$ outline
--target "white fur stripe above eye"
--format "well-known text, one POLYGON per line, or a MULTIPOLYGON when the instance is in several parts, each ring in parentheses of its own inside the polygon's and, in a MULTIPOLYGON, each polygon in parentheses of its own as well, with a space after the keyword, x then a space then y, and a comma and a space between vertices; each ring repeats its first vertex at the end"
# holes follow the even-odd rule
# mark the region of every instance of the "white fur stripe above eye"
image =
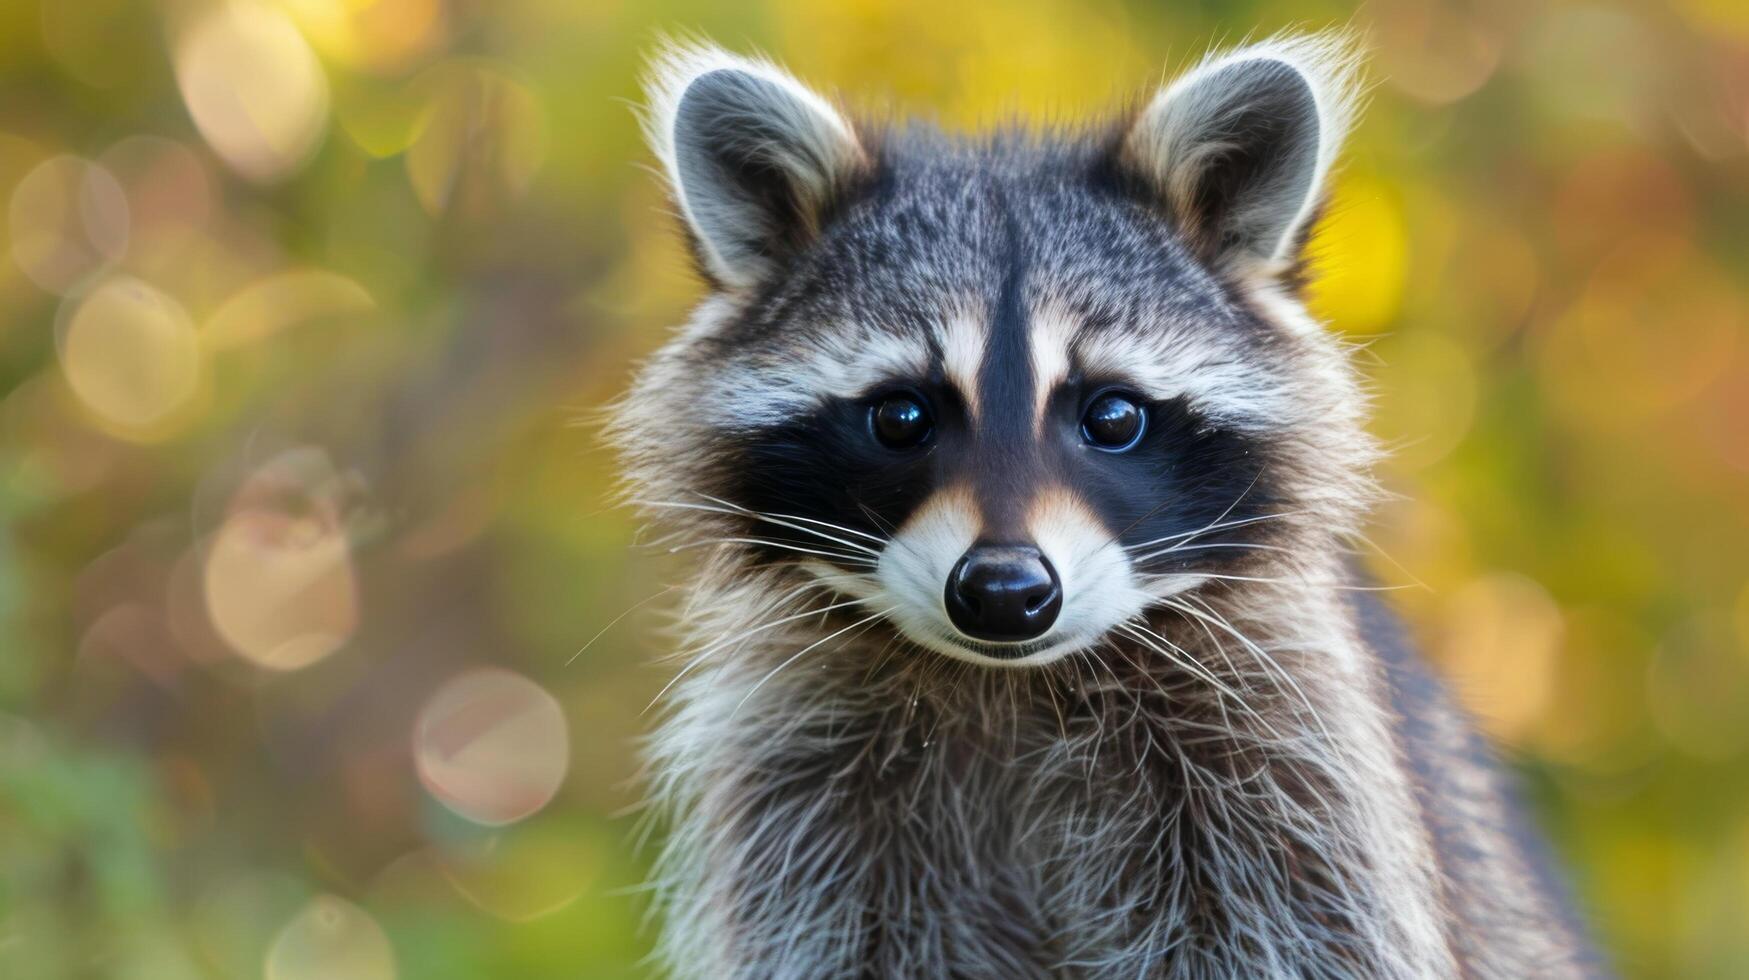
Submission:
POLYGON ((822 330, 772 357, 742 361, 720 372, 712 381, 708 408, 713 421, 727 429, 756 428, 787 423, 833 398, 857 398, 873 393, 880 385, 922 377, 928 373, 931 355, 922 336, 852 328, 822 330))
POLYGON ((939 331, 943 373, 948 381, 957 389, 973 420, 977 418, 979 406, 978 378, 983 365, 987 343, 987 329, 982 318, 963 312, 950 315, 942 322, 939 331))
POLYGON ((1219 340, 1218 335, 1167 326, 1151 326, 1145 329, 1105 329, 1082 335, 1075 347, 1076 366, 1088 376, 1115 378, 1137 386, 1140 394, 1160 402, 1184 397, 1202 415, 1243 428, 1270 429, 1293 417, 1293 400, 1290 386, 1268 365, 1219 340))
POLYGON ((1047 305, 1036 310, 1032 316, 1029 343, 1034 389, 1034 428, 1042 425, 1051 394, 1068 379, 1072 366, 1071 348, 1077 329, 1077 323, 1069 312, 1047 305))

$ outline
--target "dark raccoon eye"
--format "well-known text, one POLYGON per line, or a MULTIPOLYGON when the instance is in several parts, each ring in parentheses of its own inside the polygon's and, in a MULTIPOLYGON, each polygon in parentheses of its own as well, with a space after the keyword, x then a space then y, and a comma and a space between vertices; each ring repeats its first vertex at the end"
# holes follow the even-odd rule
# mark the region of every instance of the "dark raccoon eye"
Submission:
POLYGON ((904 393, 896 393, 885 397, 871 408, 871 426, 880 443, 892 449, 906 449, 915 447, 927 440, 932 431, 932 423, 926 406, 915 396, 904 393))
POLYGON ((1082 419, 1081 429, 1084 440, 1093 447, 1108 452, 1123 452, 1135 446, 1139 441, 1146 427, 1146 415, 1138 400, 1122 392, 1108 392, 1099 395, 1090 403, 1082 419))

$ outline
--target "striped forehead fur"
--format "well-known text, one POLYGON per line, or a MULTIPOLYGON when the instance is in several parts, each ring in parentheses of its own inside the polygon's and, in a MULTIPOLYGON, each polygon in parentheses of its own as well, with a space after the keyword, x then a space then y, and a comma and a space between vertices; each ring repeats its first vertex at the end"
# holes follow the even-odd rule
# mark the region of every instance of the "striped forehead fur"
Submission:
POLYGON ((982 406, 978 381, 988 351, 988 333, 984 315, 962 304, 959 309, 941 318, 937 344, 945 377, 955 388, 975 421, 982 406))
MULTIPOLYGON (((1071 311, 1047 303, 1029 313, 1023 352, 1030 359, 1033 417, 1037 423, 1051 394, 1074 373, 1125 381, 1156 400, 1183 398, 1211 417, 1250 427, 1270 428, 1293 416, 1294 407, 1286 379, 1274 364, 1258 359, 1245 345, 1193 321, 1087 325, 1071 311)), ((715 369, 703 408, 728 426, 771 424, 802 415, 832 397, 862 397, 881 386, 926 377, 937 365, 975 419, 983 405, 978 380, 990 357, 984 316, 948 305, 935 329, 926 333, 864 328, 850 324, 796 335, 766 348, 751 348, 715 369)), ((1305 319, 1290 300, 1260 292, 1259 300, 1282 325, 1302 332, 1305 319)))
POLYGON ((791 343, 769 349, 749 351, 749 355, 717 368, 709 383, 708 395, 698 408, 725 428, 756 427, 778 424, 803 415, 829 398, 864 397, 886 382, 927 375, 931 362, 928 338, 893 331, 845 326, 794 337, 791 343))

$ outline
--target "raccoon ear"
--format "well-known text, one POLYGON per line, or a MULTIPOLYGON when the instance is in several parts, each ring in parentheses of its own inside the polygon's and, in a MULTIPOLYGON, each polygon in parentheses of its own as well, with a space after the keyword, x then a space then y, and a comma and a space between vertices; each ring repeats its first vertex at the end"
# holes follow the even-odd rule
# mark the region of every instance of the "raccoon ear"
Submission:
POLYGON ((1160 91, 1122 136, 1118 151, 1120 168, 1143 181, 1165 206, 1178 228, 1212 266, 1272 276, 1282 275, 1299 262, 1312 222, 1323 201, 1325 179, 1342 143, 1355 110, 1358 51, 1349 39, 1339 35, 1277 38, 1208 59, 1160 91))
POLYGON ((649 108, 644 117, 646 136, 665 169, 674 199, 684 218, 702 272, 720 287, 741 288, 757 282, 817 234, 829 207, 867 167, 867 157, 851 124, 828 102, 767 61, 742 58, 710 46, 673 45, 658 53, 648 74, 649 108))

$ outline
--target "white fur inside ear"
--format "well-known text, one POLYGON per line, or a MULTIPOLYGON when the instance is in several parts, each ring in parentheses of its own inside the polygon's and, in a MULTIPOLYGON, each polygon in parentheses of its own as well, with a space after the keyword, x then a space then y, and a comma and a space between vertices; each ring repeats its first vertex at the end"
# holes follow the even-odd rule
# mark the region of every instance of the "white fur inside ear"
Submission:
POLYGON ((1359 101, 1359 48, 1348 35, 1334 34, 1277 37, 1209 58, 1156 94, 1123 141, 1126 161, 1154 183, 1186 230, 1212 241, 1219 261, 1244 260, 1277 267, 1290 260, 1320 202, 1324 185, 1355 116, 1359 101), (1221 214, 1207 214, 1212 202, 1220 204, 1221 214))
POLYGON ((845 179, 864 165, 865 155, 851 125, 830 103, 767 60, 738 56, 710 45, 671 43, 653 57, 646 79, 648 105, 641 117, 646 139, 663 166, 675 200, 697 242, 707 273, 730 288, 748 286, 765 274, 781 237, 817 230, 810 224, 845 179))

